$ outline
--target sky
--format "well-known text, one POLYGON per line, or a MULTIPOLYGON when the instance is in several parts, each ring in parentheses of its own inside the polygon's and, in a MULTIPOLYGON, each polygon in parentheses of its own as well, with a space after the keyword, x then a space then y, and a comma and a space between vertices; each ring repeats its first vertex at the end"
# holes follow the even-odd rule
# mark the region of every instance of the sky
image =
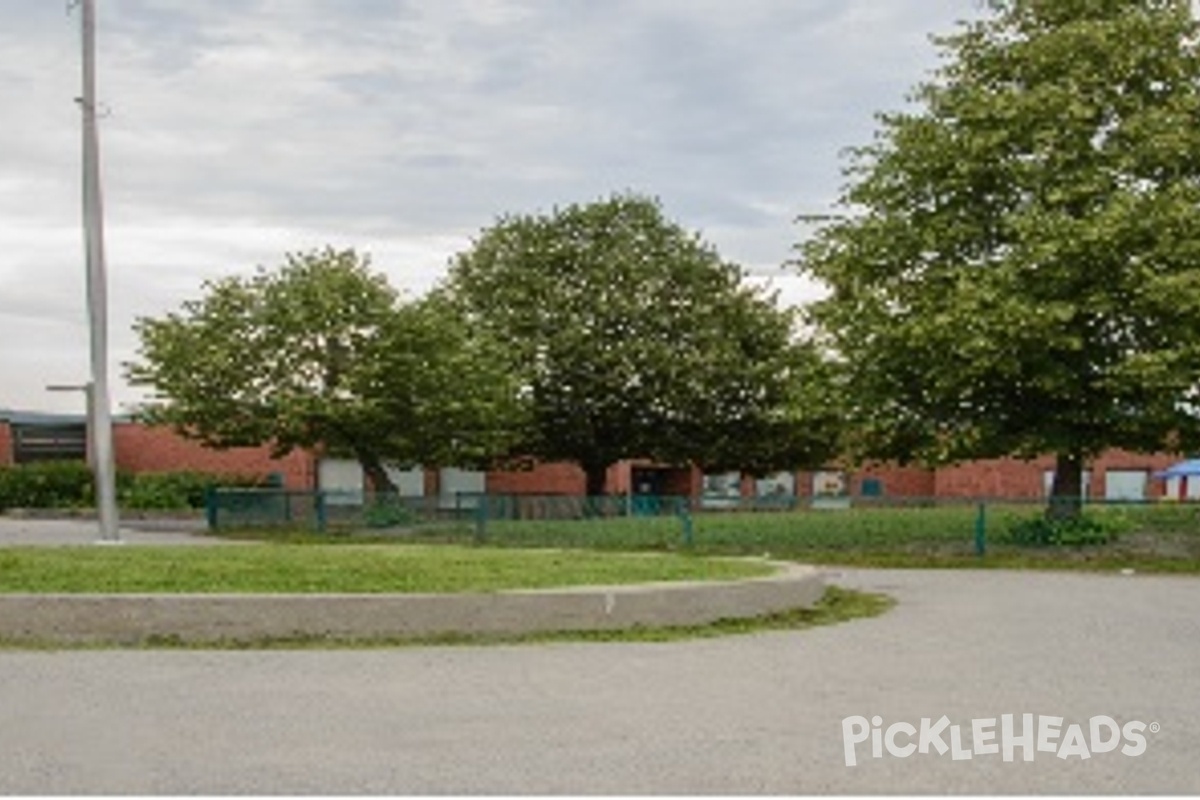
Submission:
MULTIPOLYGON (((818 297, 821 290, 787 269, 793 246, 811 233, 796 216, 831 212, 843 182, 844 148, 867 143, 877 129, 876 113, 904 109, 906 94, 938 65, 938 51, 928 38, 985 13, 980 0, 206 0, 97 0, 100 123, 109 301, 110 379, 115 411, 129 411, 145 394, 124 384, 121 364, 136 357, 135 319, 163 316, 203 292, 203 281, 279 265, 285 254, 328 246, 357 248, 409 296, 419 296, 444 277, 449 260, 504 214, 539 213, 628 191, 657 197, 669 218, 701 236, 792 305, 818 297)), ((47 392, 46 386, 87 382, 90 372, 81 204, 79 14, 64 0, 0 0, 0 408, 81 413, 82 394, 47 392)))

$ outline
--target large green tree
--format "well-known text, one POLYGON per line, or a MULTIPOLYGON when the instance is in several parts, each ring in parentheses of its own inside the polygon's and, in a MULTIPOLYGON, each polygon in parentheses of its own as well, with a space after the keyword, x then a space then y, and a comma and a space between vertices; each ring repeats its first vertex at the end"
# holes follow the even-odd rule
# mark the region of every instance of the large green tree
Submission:
POLYGON ((394 489, 385 465, 477 463, 508 449, 520 410, 514 385, 489 339, 465 327, 452 310, 432 299, 404 303, 382 275, 371 271, 368 259, 352 250, 327 249, 290 255, 278 269, 260 270, 251 277, 231 277, 206 284, 204 296, 159 319, 145 318, 135 323, 141 344, 137 360, 126 367, 131 383, 153 388, 154 398, 143 411, 150 421, 172 426, 182 433, 218 447, 271 444, 279 454, 300 447, 322 447, 357 458, 376 489, 394 489))
POLYGON ((830 286, 832 296, 812 309, 811 318, 845 362, 860 452, 876 457, 945 462, 987 456, 1056 454, 1057 466, 1050 512, 1076 514, 1084 462, 1110 446, 1146 451, 1200 446, 1196 399, 1200 378, 1200 41, 1187 0, 990 0, 988 16, 939 41, 945 65, 914 92, 911 110, 882 117, 875 142, 853 152, 842 203, 848 216, 823 230, 803 249, 802 270, 830 286))
POLYGON ((635 195, 621 195, 589 204, 568 206, 550 214, 501 218, 453 262, 445 294, 473 320, 505 344, 512 370, 523 386, 530 422, 519 448, 525 456, 577 462, 586 473, 589 494, 602 494, 609 465, 630 458, 759 472, 823 460, 831 450, 831 419, 816 351, 795 341, 792 315, 744 282, 742 269, 721 259, 714 249, 666 218, 655 201, 635 195))

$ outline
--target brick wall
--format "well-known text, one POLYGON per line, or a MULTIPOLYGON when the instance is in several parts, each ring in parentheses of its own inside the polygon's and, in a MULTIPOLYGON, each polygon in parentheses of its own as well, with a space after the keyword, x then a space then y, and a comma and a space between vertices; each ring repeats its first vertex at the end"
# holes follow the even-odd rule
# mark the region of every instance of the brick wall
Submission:
MULTIPOLYGON (((537 494, 583 496, 586 491, 586 475, 578 465, 566 462, 536 464, 528 470, 497 470, 487 473, 487 492, 494 494, 537 494)), ((699 468, 662 468, 666 473, 664 491, 668 494, 677 495, 698 496, 702 490, 703 476, 699 468)), ((642 461, 621 461, 609 467, 606 478, 606 492, 612 495, 621 495, 630 493, 633 467, 654 466, 652 462, 642 461)))
MULTIPOLYGON (((498 470, 489 472, 487 476, 487 491, 494 494, 537 494, 583 496, 586 492, 586 474, 577 464, 564 462, 554 463, 541 463, 528 470, 498 470)), ((666 479, 665 491, 669 494, 698 495, 702 485, 702 474, 695 468, 669 469, 666 479)), ((636 461, 622 461, 609 467, 606 478, 606 491, 612 495, 628 494, 631 488, 632 471, 635 466, 651 466, 650 462, 636 461)))
MULTIPOLYGON (((849 473, 849 489, 852 496, 862 496, 865 481, 876 480, 882 483, 882 497, 924 498, 941 497, 957 498, 994 497, 1035 500, 1044 497, 1044 473, 1054 469, 1054 458, 1049 456, 1029 461, 1009 458, 985 460, 933 470, 921 467, 884 464, 869 465, 849 473)), ((583 495, 586 483, 583 471, 573 464, 540 464, 530 471, 495 471, 488 474, 488 492, 501 494, 552 494, 583 495)), ((1089 465, 1091 476, 1090 495, 1104 498, 1108 470, 1143 470, 1152 475, 1179 461, 1179 455, 1146 455, 1113 450, 1089 465)), ((703 474, 698 468, 677 470, 670 475, 668 493, 698 496, 702 490, 703 474)), ((607 487, 610 494, 628 494, 632 466, 649 466, 650 462, 626 461, 610 467, 607 487)), ((811 497, 814 471, 795 472, 796 494, 802 497, 811 497)), ((1152 478, 1149 483, 1149 498, 1162 497, 1164 482, 1152 478)), ((754 497, 755 481, 747 475, 741 485, 743 497, 754 497)))
POLYGON ((0 420, 0 466, 8 466, 14 464, 13 441, 12 430, 10 424, 6 421, 0 420))
MULTIPOLYGON (((165 428, 153 428, 134 423, 114 424, 114 444, 118 468, 130 472, 196 471, 246 475, 281 474, 288 489, 312 489, 315 485, 315 457, 310 453, 298 450, 281 459, 272 459, 268 447, 215 450, 186 439, 165 428)), ((849 484, 852 495, 861 495, 864 481, 872 478, 881 481, 884 497, 1000 497, 1035 500, 1044 497, 1044 473, 1054 468, 1054 459, 1048 456, 1028 461, 1010 458, 985 460, 934 470, 890 465, 871 465, 852 473, 849 484)), ((587 483, 580 467, 569 463, 539 464, 528 470, 494 471, 487 474, 487 491, 498 494, 546 494, 583 495, 587 483)), ((1101 499, 1104 495, 1109 470, 1143 470, 1152 475, 1180 461, 1182 456, 1166 454, 1145 455, 1113 449, 1089 465, 1091 476, 1090 495, 1101 499)), ((700 469, 681 470, 671 476, 670 492, 698 496, 703 485, 700 469)), ((609 469, 608 492, 620 495, 629 491, 631 467, 644 462, 620 462, 609 469)), ((0 466, 13 463, 13 438, 10 424, 0 420, 0 466)), ((795 473, 797 495, 811 496, 813 472, 803 471, 795 473)), ((1164 494, 1165 482, 1150 478, 1148 497, 1157 498, 1164 494)), ((437 494, 437 474, 433 469, 427 473, 427 494, 437 494)), ((754 480, 743 480, 744 495, 753 496, 754 480)))
POLYGON ((666 493, 670 495, 680 496, 697 497, 703 492, 703 471, 696 467, 678 468, 671 471, 667 478, 666 493))
POLYGON ((118 469, 130 472, 159 472, 190 471, 259 476, 280 473, 287 488, 299 490, 312 489, 315 485, 315 457, 306 451, 295 451, 280 459, 272 458, 268 447, 233 448, 222 450, 209 448, 180 436, 167 428, 145 426, 137 423, 119 423, 114 426, 114 449, 118 469))
POLYGON ((871 480, 878 481, 881 485, 883 497, 926 498, 936 496, 936 475, 933 470, 920 467, 906 467, 882 464, 868 466, 854 473, 850 482, 851 495, 856 496, 864 495, 863 488, 864 482, 871 480))
MULTIPOLYGON (((1055 469, 1054 456, 1044 456, 1030 461, 1009 458, 978 461, 938 470, 936 480, 936 494, 940 497, 999 497, 1019 499, 1039 499, 1045 496, 1044 474, 1055 469)), ((1147 471, 1151 476, 1148 493, 1150 498, 1161 497, 1164 489, 1163 482, 1152 477, 1154 473, 1165 469, 1180 460, 1179 456, 1164 454, 1147 455, 1112 449, 1086 466, 1092 475, 1087 494, 1100 499, 1105 496, 1107 473, 1111 470, 1147 471)))
POLYGON ((962 497, 1026 499, 1039 499, 1045 496, 1044 481, 1044 471, 1054 469, 1054 459, 1049 456, 1029 461, 1010 458, 982 460, 938 469, 936 479, 936 493, 938 497, 962 497))
POLYGON ((528 470, 514 470, 492 471, 487 474, 487 491, 491 494, 517 494, 584 495, 586 486, 586 477, 582 469, 575 464, 565 463, 541 463, 528 470))

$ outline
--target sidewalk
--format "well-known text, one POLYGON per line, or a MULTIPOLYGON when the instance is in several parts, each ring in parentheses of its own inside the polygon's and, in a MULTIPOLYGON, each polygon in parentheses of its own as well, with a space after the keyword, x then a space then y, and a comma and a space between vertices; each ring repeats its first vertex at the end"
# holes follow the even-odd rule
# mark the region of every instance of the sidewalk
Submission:
MULTIPOLYGON (((37 519, 0 516, 0 547, 17 546, 75 546, 95 544, 100 536, 95 519, 37 519)), ((134 545, 196 545, 207 546, 225 544, 222 540, 199 535, 205 530, 203 520, 179 519, 121 519, 119 531, 123 542, 134 545)))

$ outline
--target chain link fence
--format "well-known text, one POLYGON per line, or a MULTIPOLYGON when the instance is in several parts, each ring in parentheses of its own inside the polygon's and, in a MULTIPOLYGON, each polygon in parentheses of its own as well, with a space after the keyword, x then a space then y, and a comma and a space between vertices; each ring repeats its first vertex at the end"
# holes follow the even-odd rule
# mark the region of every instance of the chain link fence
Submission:
POLYGON ((986 556, 1007 553, 1057 552, 1080 557, 1129 555, 1200 559, 1200 504, 1169 502, 1108 502, 1084 500, 1079 518, 1058 521, 1047 516, 1045 501, 1000 499, 884 498, 847 499, 836 504, 803 498, 705 508, 693 498, 669 496, 459 495, 452 497, 408 497, 380 493, 302 492, 266 489, 214 489, 208 497, 208 524, 213 531, 254 528, 395 536, 414 541, 470 543, 518 547, 591 548, 619 550, 693 550, 699 552, 801 558, 810 555, 986 556))

